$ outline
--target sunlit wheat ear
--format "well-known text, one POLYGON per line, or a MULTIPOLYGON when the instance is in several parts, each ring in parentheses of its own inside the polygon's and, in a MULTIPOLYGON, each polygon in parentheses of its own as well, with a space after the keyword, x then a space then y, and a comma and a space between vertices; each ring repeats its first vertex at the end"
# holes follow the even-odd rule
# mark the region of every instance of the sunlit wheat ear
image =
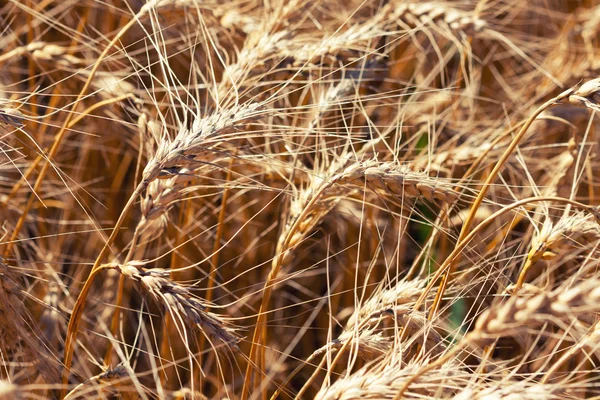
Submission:
POLYGON ((470 343, 476 343, 481 344, 490 343, 502 336, 507 336, 521 333, 526 328, 532 329, 536 326, 541 326, 551 321, 569 326, 574 319, 587 317, 591 313, 600 312, 600 281, 592 278, 580 282, 571 287, 564 285, 550 292, 544 292, 531 296, 512 296, 505 302, 492 307, 484 311, 477 319, 474 329, 465 336, 465 342, 470 343))
POLYGON ((579 211, 570 215, 561 217, 558 222, 554 223, 550 218, 546 219, 539 233, 534 236, 531 241, 531 247, 516 284, 517 291, 522 286, 525 281, 527 273, 535 263, 540 260, 551 260, 561 254, 565 253, 571 249, 576 249, 600 239, 600 226, 593 216, 588 213, 579 211))
POLYGON ((170 271, 159 269, 149 269, 143 270, 139 268, 143 263, 134 261, 126 265, 118 265, 114 266, 122 275, 137 282, 141 293, 149 296, 157 303, 166 309, 177 323, 184 323, 188 328, 200 331, 212 340, 216 340, 231 349, 237 349, 239 340, 236 330, 221 316, 206 310, 209 304, 194 295, 186 288, 170 280, 170 271))
POLYGON ((487 25, 486 21, 479 18, 471 12, 466 12, 451 6, 450 2, 424 2, 395 0, 391 3, 396 7, 393 11, 394 17, 414 26, 419 26, 423 24, 443 24, 451 31, 460 36, 467 34, 474 34, 483 31, 487 25))
MULTIPOLYGON (((353 400, 365 398, 380 399, 393 399, 405 382, 409 378, 423 366, 419 364, 406 364, 390 353, 387 358, 376 363, 372 363, 349 375, 343 376, 332 384, 321 389, 314 399, 323 400, 353 400)), ((457 383, 461 381, 468 382, 469 372, 461 370, 459 363, 449 361, 438 369, 431 371, 424 375, 420 383, 414 385, 404 398, 440 398, 441 395, 448 396, 457 391, 457 383)))
POLYGON ((42 63, 51 63, 51 65, 65 68, 78 66, 84 64, 86 61, 82 59, 69 54, 70 49, 56 44, 43 42, 31 42, 27 45, 18 47, 0 56, 0 64, 9 61, 11 61, 18 57, 26 55, 30 57, 37 62, 42 63))
MULTIPOLYGON (((301 241, 344 196, 348 196, 352 191, 367 188, 379 193, 408 201, 412 201, 422 198, 432 201, 439 201, 447 203, 453 203, 458 197, 450 181, 439 178, 434 178, 423 172, 413 171, 408 165, 391 162, 381 162, 374 160, 350 162, 336 161, 337 165, 333 164, 326 173, 330 174, 329 178, 314 177, 312 185, 300 192, 297 198, 292 201, 288 221, 286 225, 286 231, 291 229, 301 215, 303 219, 298 225, 287 247, 291 248, 301 241), (349 165, 342 169, 343 164, 349 165)), ((285 232, 281 238, 286 236, 285 232)))
POLYGON ((555 398, 555 394, 562 389, 557 385, 533 383, 526 381, 511 380, 513 381, 502 380, 497 382, 489 382, 479 383, 479 387, 469 388, 463 390, 451 398, 454 400, 490 400, 494 399, 517 400, 537 400, 555 398))
MULTIPOLYGON (((371 297, 351 315, 342 333, 333 344, 335 348, 339 348, 342 344, 350 342, 352 348, 356 348, 358 355, 363 358, 369 360, 383 355, 392 350, 397 342, 396 338, 401 330, 405 339, 402 350, 403 356, 408 357, 415 354, 412 350, 416 350, 416 343, 423 345, 430 349, 442 343, 442 334, 437 332, 444 330, 428 321, 425 313, 413 309, 414 304, 426 286, 426 282, 421 280, 401 281, 390 289, 376 291, 371 297)), ((436 351, 443 351, 441 345, 436 351)))
POLYGON ((408 313, 426 285, 426 281, 418 280, 412 281, 399 281, 392 289, 378 290, 366 302, 356 309, 349 319, 346 325, 346 330, 350 330, 358 326, 364 321, 393 310, 395 314, 404 314, 408 313))
POLYGON ((414 171, 409 165, 392 162, 378 162, 370 159, 370 161, 355 163, 344 170, 337 178, 340 184, 347 184, 361 182, 366 182, 367 186, 381 193, 408 199, 414 199, 423 198, 430 201, 438 201, 444 203, 452 203, 457 200, 458 194, 454 189, 451 181, 442 178, 430 177, 428 173, 420 171, 414 171))
POLYGON ((568 90, 562 93, 559 97, 562 101, 567 101, 572 104, 585 107, 596 111, 600 111, 600 77, 586 82, 577 87, 568 90))
POLYGON ((549 219, 546 220, 539 234, 534 236, 531 243, 533 254, 532 258, 548 260, 571 248, 575 248, 594 241, 600 238, 600 227, 593 217, 587 213, 583 212, 577 212, 567 216, 560 218, 558 222, 554 223, 549 219))
POLYGON ((323 64, 328 61, 335 61, 341 59, 351 62, 356 60, 360 55, 366 53, 369 49, 366 45, 372 44, 378 38, 384 37, 390 34, 385 28, 391 23, 389 16, 389 7, 382 7, 375 15, 363 22, 351 25, 346 29, 331 35, 327 35, 316 41, 311 36, 292 38, 286 43, 281 43, 278 47, 278 53, 293 61, 294 66, 302 66, 306 64, 312 65, 323 64), (297 43, 306 43, 299 49, 297 43))
POLYGON ((226 109, 220 109, 205 117, 194 120, 191 128, 181 127, 175 138, 171 140, 165 136, 158 146, 154 155, 148 162, 143 173, 143 180, 148 183, 159 177, 166 177, 175 174, 183 168, 193 168, 205 162, 203 155, 212 155, 209 145, 216 143, 208 141, 217 140, 221 136, 234 131, 243 125, 257 119, 261 116, 261 103, 249 103, 226 109))
MULTIPOLYGON (((120 97, 129 97, 134 101, 139 102, 139 100, 136 96, 137 91, 135 86, 131 83, 125 80, 125 78, 119 77, 114 71, 113 73, 97 72, 91 82, 91 85, 96 93, 97 92, 99 96, 110 99, 120 97)), ((85 71, 81 74, 86 75, 85 71)))

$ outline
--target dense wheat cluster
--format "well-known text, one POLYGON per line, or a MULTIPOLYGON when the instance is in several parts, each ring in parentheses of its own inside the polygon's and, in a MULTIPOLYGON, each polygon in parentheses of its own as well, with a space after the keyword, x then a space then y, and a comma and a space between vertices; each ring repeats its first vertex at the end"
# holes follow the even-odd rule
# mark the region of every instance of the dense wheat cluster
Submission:
POLYGON ((576 399, 600 396, 600 139, 597 133, 600 98, 600 0, 105 0, 0 0, 0 399, 261 399, 576 399))

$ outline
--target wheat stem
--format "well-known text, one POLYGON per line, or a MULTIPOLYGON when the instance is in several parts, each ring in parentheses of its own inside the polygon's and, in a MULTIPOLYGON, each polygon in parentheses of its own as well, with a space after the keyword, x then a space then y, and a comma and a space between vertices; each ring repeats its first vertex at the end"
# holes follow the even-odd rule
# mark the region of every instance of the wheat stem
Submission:
MULTIPOLYGON (((472 205, 463 225, 457 241, 457 247, 465 238, 471 227, 471 224, 491 185, 497 176, 501 169, 517 147, 531 125, 534 121, 543 111, 552 106, 557 104, 561 99, 560 95, 546 102, 541 106, 531 115, 511 142, 505 151, 499 159, 483 184, 481 189, 472 205)), ((449 282, 450 277, 459 258, 451 261, 446 272, 443 277, 430 310, 429 318, 433 319, 441 303, 442 297, 449 282)))
POLYGON ((80 323, 88 293, 91 287, 94 278, 103 268, 100 264, 109 251, 111 246, 118 234, 121 226, 122 226, 129 211, 133 206, 137 198, 143 191, 147 185, 147 181, 142 181, 135 190, 124 207, 109 237, 105 243, 95 262, 89 275, 84 284, 82 290, 76 300, 68 324, 65 342, 64 359, 63 363, 64 367, 62 377, 62 384, 65 386, 61 389, 60 400, 64 397, 71 367, 74 347, 74 343, 76 340, 80 323))

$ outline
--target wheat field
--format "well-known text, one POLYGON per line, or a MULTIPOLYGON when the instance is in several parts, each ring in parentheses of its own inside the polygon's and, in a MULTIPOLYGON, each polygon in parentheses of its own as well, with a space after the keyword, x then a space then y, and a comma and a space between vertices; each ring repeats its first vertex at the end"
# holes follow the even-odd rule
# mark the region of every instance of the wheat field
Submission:
POLYGON ((600 99, 600 0, 0 0, 0 399, 399 399, 600 399, 600 139, 596 133, 600 99))

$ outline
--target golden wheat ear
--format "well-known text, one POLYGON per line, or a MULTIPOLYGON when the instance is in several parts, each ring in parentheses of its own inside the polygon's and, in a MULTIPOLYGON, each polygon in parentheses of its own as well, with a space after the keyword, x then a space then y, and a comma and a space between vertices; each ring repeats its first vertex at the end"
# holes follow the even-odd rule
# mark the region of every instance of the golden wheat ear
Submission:
POLYGON ((223 344, 232 349, 238 349, 239 338, 234 328, 220 316, 214 313, 206 311, 209 305, 201 299, 195 296, 186 288, 170 280, 170 271, 158 269, 140 269, 141 262, 133 261, 126 265, 120 266, 114 266, 122 275, 137 282, 142 293, 152 298, 171 314, 177 323, 184 322, 190 329, 199 330, 210 338, 223 344))

